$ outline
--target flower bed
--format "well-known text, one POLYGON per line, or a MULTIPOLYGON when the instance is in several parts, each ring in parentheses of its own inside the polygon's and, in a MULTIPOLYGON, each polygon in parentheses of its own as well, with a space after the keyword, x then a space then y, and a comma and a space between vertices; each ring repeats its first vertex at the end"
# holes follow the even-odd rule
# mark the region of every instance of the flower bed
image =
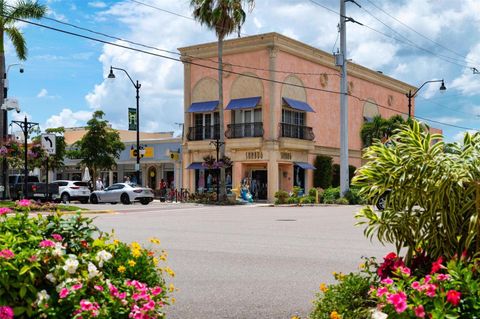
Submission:
MULTIPOLYGON (((149 250, 136 243, 127 244, 114 239, 113 235, 102 233, 92 224, 92 220, 79 215, 65 218, 57 214, 45 216, 28 217, 28 207, 23 211, 11 211, 7 208, 0 209, 0 309, 0 319, 21 318, 165 318, 164 308, 175 300, 168 294, 176 289, 172 285, 168 286, 163 275, 175 276, 169 267, 159 268, 158 263, 166 260, 166 253, 149 250)), ((158 239, 151 239, 152 245, 159 245, 158 239)))

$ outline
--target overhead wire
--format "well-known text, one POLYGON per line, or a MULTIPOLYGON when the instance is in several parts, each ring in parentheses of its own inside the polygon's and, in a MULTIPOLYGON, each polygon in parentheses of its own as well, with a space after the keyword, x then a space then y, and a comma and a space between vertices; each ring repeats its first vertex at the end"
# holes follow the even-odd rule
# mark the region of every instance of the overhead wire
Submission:
MULTIPOLYGON (((430 50, 403 40, 384 32, 376 29, 364 23, 359 23, 356 21, 359 25, 377 33, 401 43, 402 43, 420 50, 437 57, 449 63, 459 66, 463 68, 473 68, 466 63, 460 64, 457 59, 442 55, 430 50)), ((329 11, 330 12, 340 16, 340 13, 326 6, 321 4, 314 0, 307 0, 312 3, 329 11)))
MULTIPOLYGON (((77 37, 105 44, 140 53, 158 57, 170 60, 189 64, 204 68, 219 71, 218 67, 206 65, 191 61, 185 60, 140 49, 131 47, 117 43, 112 42, 77 33, 65 30, 35 22, 19 18, 12 17, 5 14, 0 14, 0 16, 9 17, 18 21, 22 22, 42 28, 77 37)), ((231 70, 221 70, 226 73, 234 74, 269 82, 297 87, 310 90, 317 91, 339 95, 343 94, 342 92, 307 86, 276 80, 261 77, 256 75, 244 74, 231 70)), ((415 116, 416 118, 436 123, 442 125, 454 127, 469 130, 477 130, 477 129, 455 125, 417 116, 415 116)), ((394 112, 407 115, 407 113, 398 111, 399 110, 379 104, 376 104, 380 107, 394 111, 394 112)), ((360 101, 367 102, 370 101, 352 94, 346 94, 349 96, 360 101)))
POLYGON ((385 10, 378 6, 372 1, 370 0, 365 0, 377 9, 385 14, 391 18, 407 28, 423 38, 448 51, 463 58, 471 63, 475 64, 479 64, 479 62, 477 61, 469 60, 468 57, 449 48, 436 41, 431 39, 423 34, 419 32, 402 21, 389 13, 385 10))

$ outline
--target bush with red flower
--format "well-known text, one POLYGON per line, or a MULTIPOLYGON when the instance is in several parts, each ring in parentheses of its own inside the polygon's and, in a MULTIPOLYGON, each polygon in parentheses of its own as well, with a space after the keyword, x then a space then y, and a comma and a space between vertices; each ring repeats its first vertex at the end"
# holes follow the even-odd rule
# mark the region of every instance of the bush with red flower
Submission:
MULTIPOLYGON (((175 276, 169 267, 159 267, 159 263, 166 260, 166 253, 147 249, 137 243, 128 244, 113 239, 113 236, 101 232, 92 224, 92 220, 79 215, 67 218, 57 215, 30 217, 27 211, 3 210, 0 216, 0 318, 121 318, 165 318, 165 307, 175 300, 168 295, 175 290, 172 284, 168 287, 165 279, 166 275, 175 276)), ((159 239, 151 239, 152 244, 159 244, 159 239)))

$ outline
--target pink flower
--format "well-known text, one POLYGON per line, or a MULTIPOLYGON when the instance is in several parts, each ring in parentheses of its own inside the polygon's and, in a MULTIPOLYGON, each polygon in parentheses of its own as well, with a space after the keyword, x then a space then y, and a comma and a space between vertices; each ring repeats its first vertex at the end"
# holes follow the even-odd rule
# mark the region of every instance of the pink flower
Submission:
POLYGON ((425 284, 429 283, 432 279, 430 275, 426 275, 425 278, 424 282, 425 284))
POLYGON ((406 275, 407 277, 411 275, 411 271, 408 267, 402 266, 400 266, 396 269, 401 271, 400 272, 400 273, 406 275))
POLYGON ((70 291, 66 288, 62 288, 59 294, 59 297, 62 299, 68 296, 69 292, 70 291))
POLYGON ((381 288, 378 288, 377 292, 377 296, 380 297, 386 294, 388 294, 388 288, 384 287, 379 287, 381 288))
POLYGON ((155 302, 152 300, 151 300, 144 305, 142 310, 147 311, 153 310, 155 307, 155 302))
POLYGON ((114 285, 110 284, 109 287, 109 289, 111 296, 118 297, 119 293, 118 294, 118 290, 114 285))
POLYGON ((385 284, 388 285, 393 284, 393 280, 390 278, 388 277, 384 279, 381 281, 381 284, 385 284))
POLYGON ((4 249, 0 251, 0 258, 9 259, 13 258, 15 256, 13 252, 11 250, 7 249, 4 249))
POLYGON ((157 286, 158 287, 151 288, 150 290, 153 296, 155 296, 161 293, 163 290, 162 288, 157 286))
POLYGON ((63 237, 59 234, 53 234, 51 235, 54 240, 61 242, 63 239, 63 237))
POLYGON ((96 286, 95 284, 94 289, 98 291, 103 291, 104 290, 103 286, 97 285, 96 286))
POLYGON ((38 257, 36 255, 33 255, 27 259, 31 262, 34 262, 38 260, 38 257))
POLYGON ((442 261, 443 263, 443 258, 440 256, 436 261, 432 263, 432 266, 430 274, 433 274, 437 272, 442 268, 443 268, 442 261))
POLYGON ((436 293, 436 288, 438 287, 434 284, 427 284, 423 286, 426 291, 425 294, 429 297, 435 297, 436 293))
POLYGON ((22 199, 24 200, 19 200, 17 203, 19 206, 26 207, 30 206, 31 202, 31 201, 27 199, 22 199))
POLYGON ((80 282, 79 284, 76 284, 72 286, 72 290, 76 291, 77 290, 81 289, 83 286, 80 282))
POLYGON ((13 309, 11 307, 7 306, 0 306, 0 319, 13 319, 14 315, 13 309))
POLYGON ((414 307, 414 311, 417 318, 425 318, 425 311, 423 305, 419 305, 418 307, 414 307))
POLYGON ((8 208, 4 207, 2 208, 0 208, 0 215, 4 215, 12 212, 12 210, 8 208))
POLYGON ((55 243, 53 241, 49 240, 43 240, 39 243, 39 247, 44 248, 51 247, 55 247, 55 243))
POLYGON ((454 306, 456 306, 459 304, 461 297, 461 293, 455 290, 449 290, 446 295, 446 298, 447 302, 448 302, 454 306))
POLYGON ((441 281, 445 281, 450 279, 450 275, 446 274, 438 274, 437 276, 437 280, 441 281))
POLYGON ((414 290, 421 291, 422 289, 422 287, 418 281, 414 281, 411 285, 411 286, 414 290))
POLYGON ((407 309, 407 305, 406 301, 407 297, 405 293, 401 291, 399 292, 394 294, 390 294, 387 298, 387 302, 393 305, 397 313, 401 313, 405 311, 407 309))

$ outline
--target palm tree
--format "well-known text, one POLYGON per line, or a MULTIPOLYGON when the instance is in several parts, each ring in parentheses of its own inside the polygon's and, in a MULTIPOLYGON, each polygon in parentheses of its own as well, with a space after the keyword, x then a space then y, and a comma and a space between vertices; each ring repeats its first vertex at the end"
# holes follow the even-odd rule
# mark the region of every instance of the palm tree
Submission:
MULTIPOLYGON (((25 0, 17 0, 15 4, 9 5, 6 0, 0 0, 0 8, 1 12, 0 21, 0 74, 3 80, 6 76, 5 63, 5 34, 11 40, 17 56, 19 60, 26 60, 28 50, 27 49, 25 38, 22 33, 15 24, 18 20, 15 19, 41 19, 46 13, 46 6, 38 4, 37 1, 25 0)), ((7 111, 5 110, 0 113, 0 137, 2 142, 6 138, 8 121, 7 120, 7 111)), ((4 175, 4 181, 6 180, 7 170, 7 165, 6 161, 3 161, 2 166, 2 175, 4 175)), ((5 97, 3 87, 0 91, 1 103, 2 104, 5 97)))
MULTIPOLYGON (((202 24, 215 31, 218 41, 218 72, 219 106, 220 144, 220 158, 224 158, 225 154, 224 133, 223 87, 223 42, 226 36, 236 31, 240 32, 241 27, 245 21, 246 14, 243 8, 243 4, 248 4, 251 10, 254 4, 254 0, 191 0, 190 4, 193 9, 193 17, 202 24)), ((222 197, 226 194, 225 175, 225 168, 222 166, 220 177, 221 193, 222 197)))
POLYGON ((371 146, 375 140, 380 140, 385 137, 385 133, 387 126, 387 121, 379 115, 375 115, 370 122, 365 122, 362 126, 360 133, 361 138, 364 146, 365 147, 371 146))

